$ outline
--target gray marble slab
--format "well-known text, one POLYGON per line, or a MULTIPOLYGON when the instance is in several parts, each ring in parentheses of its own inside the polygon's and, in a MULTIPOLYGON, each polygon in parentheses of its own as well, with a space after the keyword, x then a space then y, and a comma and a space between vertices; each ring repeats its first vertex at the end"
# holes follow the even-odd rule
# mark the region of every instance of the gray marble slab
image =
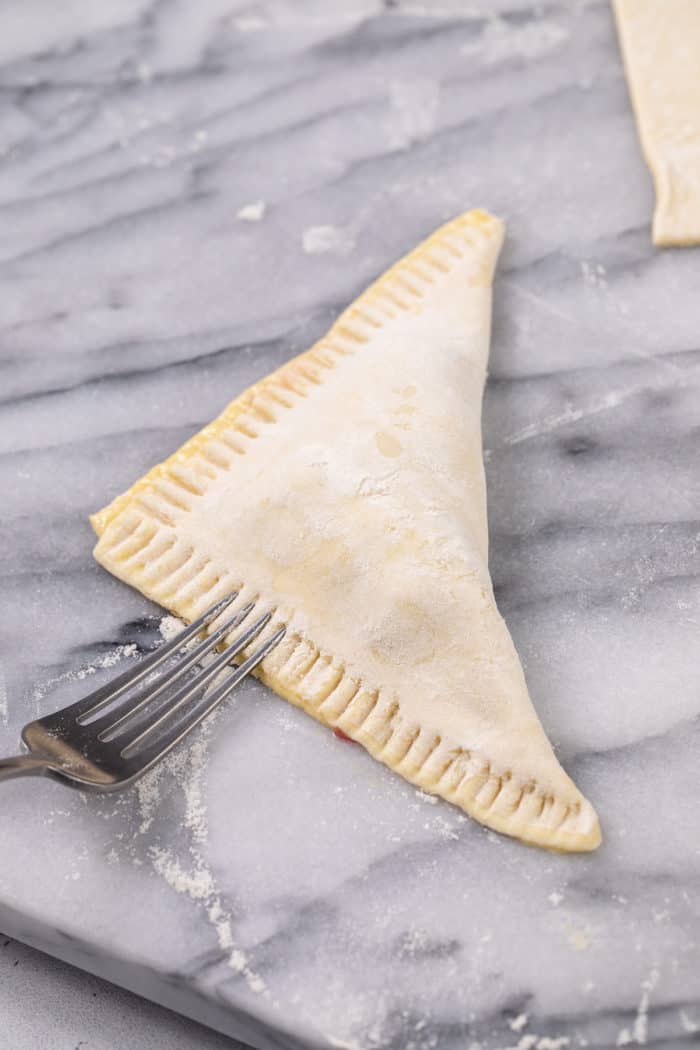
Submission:
POLYGON ((0 1016, 2 1020, 1 1045, 9 1050, 38 1050, 47 1046, 52 1050, 113 1050, 126 1047, 130 1050, 239 1050, 250 1050, 246 1046, 131 993, 0 934, 0 1016))
POLYGON ((6 4, 0 41, 0 451, 2 614, 1 749, 14 752, 22 722, 69 700, 159 642, 162 613, 93 564, 88 515, 203 424, 243 387, 306 346, 367 282, 439 223, 472 205, 486 206, 508 221, 508 238, 495 288, 494 339, 485 415, 493 574, 543 722, 566 765, 599 809, 606 843, 590 857, 551 856, 488 833, 445 804, 435 803, 253 682, 142 787, 113 800, 88 798, 43 781, 3 784, 0 811, 0 929, 262 1048, 314 1046, 369 1050, 552 1050, 623 1045, 689 1046, 700 1033, 700 660, 700 434, 699 253, 650 246, 651 184, 639 151, 608 3, 598 2, 304 0, 105 0, 101 4, 6 4))

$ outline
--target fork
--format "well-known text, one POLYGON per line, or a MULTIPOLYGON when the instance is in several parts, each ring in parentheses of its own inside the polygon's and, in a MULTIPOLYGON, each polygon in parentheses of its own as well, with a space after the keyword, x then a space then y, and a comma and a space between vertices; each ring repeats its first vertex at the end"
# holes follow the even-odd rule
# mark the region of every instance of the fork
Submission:
POLYGON ((205 666, 193 672, 175 691, 171 688, 218 646, 229 634, 241 626, 254 609, 251 602, 198 643, 177 654, 231 605, 238 595, 236 591, 214 605, 178 635, 131 669, 77 702, 43 718, 31 722, 22 729, 21 738, 27 753, 0 761, 0 780, 29 775, 46 775, 80 790, 103 792, 116 791, 133 783, 181 741, 191 730, 213 711, 283 638, 286 629, 281 627, 242 662, 226 671, 227 665, 259 636, 271 619, 271 612, 258 618, 205 666), (173 656, 178 658, 170 669, 157 670, 173 656), (215 683, 220 674, 223 681, 215 683))

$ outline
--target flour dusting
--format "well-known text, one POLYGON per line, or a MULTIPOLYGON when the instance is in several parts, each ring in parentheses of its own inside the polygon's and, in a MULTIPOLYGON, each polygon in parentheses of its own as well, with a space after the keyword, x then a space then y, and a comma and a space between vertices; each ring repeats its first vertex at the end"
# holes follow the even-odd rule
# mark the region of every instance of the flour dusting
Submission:
POLYGON ((466 44, 462 49, 462 53, 477 58, 485 65, 493 65, 512 58, 520 58, 531 59, 538 58, 560 47, 569 37, 568 31, 562 26, 554 22, 542 20, 522 25, 513 25, 500 15, 494 15, 487 23, 478 40, 466 44))
POLYGON ((61 673, 46 680, 35 687, 32 693, 32 700, 35 710, 39 716, 41 702, 54 687, 68 682, 81 681, 95 675, 98 671, 114 667, 124 660, 138 655, 138 648, 136 644, 132 643, 118 646, 97 658, 93 663, 80 666, 61 673))
POLYGON ((354 1041, 345 1040, 330 1036, 325 1036, 330 1045, 338 1050, 364 1050, 364 1048, 354 1041))
POLYGON ((9 722, 9 714, 8 697, 4 673, 0 664, 0 725, 7 726, 9 722))
POLYGON ((144 836, 152 824, 161 799, 160 787, 166 763, 159 763, 149 773, 138 781, 136 786, 139 809, 141 817, 141 823, 139 827, 139 833, 144 836))
POLYGON ((237 213, 237 217, 242 221, 251 223, 261 221, 266 213, 267 207, 264 201, 260 200, 247 204, 240 208, 237 213))
POLYGON ((434 129, 440 97, 440 86, 438 82, 425 78, 412 78, 410 80, 396 79, 389 82, 389 98, 391 109, 389 136, 389 144, 394 148, 400 149, 427 138, 434 129))
POLYGON ((529 1034, 521 1037, 515 1050, 533 1050, 537 1043, 538 1039, 537 1035, 529 1034))
POLYGON ((134 642, 129 644, 121 645, 96 660, 94 664, 77 670, 74 675, 76 679, 81 679, 93 674, 100 669, 108 669, 114 667, 123 660, 138 655, 138 647, 134 642))
POLYGON ((429 944, 429 937, 426 931, 420 928, 414 928, 407 931, 402 937, 398 947, 398 955, 402 958, 415 958, 417 954, 425 950, 429 944))
MULTIPOLYGON (((205 778, 211 739, 221 712, 215 710, 203 723, 188 746, 182 746, 171 753, 137 784, 137 796, 141 821, 138 832, 142 835, 149 830, 163 801, 172 794, 172 781, 183 795, 184 807, 183 825, 188 834, 189 841, 185 855, 179 855, 171 848, 155 843, 148 848, 148 856, 155 872, 176 892, 185 896, 202 909, 216 936, 218 946, 226 955, 228 968, 243 977, 250 990, 257 994, 269 994, 265 981, 251 967, 244 951, 235 944, 232 914, 222 899, 204 852, 208 841, 209 827, 206 801, 205 778)), ((161 619, 160 632, 165 641, 175 637, 183 628, 183 623, 172 615, 161 619)))
POLYGON ((348 229, 344 229, 331 225, 308 226, 304 231, 302 239, 303 249, 306 254, 315 255, 323 254, 346 255, 352 251, 355 243, 354 238, 348 229))
POLYGON ((700 1031, 700 1021, 696 1021, 691 1018, 690 1017, 685 1010, 681 1009, 679 1015, 681 1026, 684 1032, 691 1034, 694 1034, 700 1031))
POLYGON ((267 993, 266 983, 249 965, 245 953, 235 946, 232 918, 222 901, 213 875, 206 861, 203 850, 208 838, 208 817, 204 796, 203 782, 211 737, 218 716, 215 711, 200 729, 197 737, 188 749, 179 749, 151 772, 144 791, 139 793, 142 821, 140 830, 149 828, 161 799, 162 776, 155 775, 160 767, 171 774, 184 796, 185 806, 184 825, 190 836, 190 841, 187 860, 177 856, 172 849, 154 845, 150 847, 148 853, 154 869, 172 889, 202 907, 209 923, 215 932, 219 948, 228 955, 227 964, 233 971, 242 975, 250 989, 257 994, 267 993))
POLYGON ((161 620, 159 626, 159 631, 165 642, 171 641, 184 629, 185 625, 183 621, 176 617, 171 615, 166 615, 161 620))
POLYGON ((609 411, 644 392, 651 390, 660 385, 661 379, 657 384, 635 385, 620 391, 611 390, 601 395, 595 395, 585 407, 575 408, 570 405, 562 412, 547 416, 503 438, 503 445, 516 445, 542 435, 559 429, 563 426, 609 411))
POLYGON ((648 977, 641 984, 641 995, 634 1023, 631 1031, 627 1028, 623 1028, 617 1036, 616 1045, 619 1047, 634 1044, 641 1046, 646 1045, 648 1040, 648 1016, 650 997, 658 982, 660 974, 658 970, 652 969, 648 977))
POLYGON ((211 897, 214 892, 214 887, 211 874, 205 867, 196 867, 190 871, 185 871, 177 859, 170 850, 154 846, 149 851, 152 859, 154 868, 176 892, 185 894, 195 901, 203 900, 211 897))
POLYGON ((455 829, 451 821, 442 815, 437 815, 432 824, 426 824, 425 828, 429 830, 436 831, 440 838, 447 841, 458 841, 459 835, 455 829))
POLYGON ((608 284, 607 279, 607 272, 603 264, 597 264, 581 259, 580 264, 581 273, 585 284, 590 287, 597 288, 606 288, 608 284))
POLYGON ((182 785, 186 803, 185 816, 185 825, 191 832, 195 843, 205 843, 208 836, 208 816, 202 788, 202 782, 207 760, 209 738, 202 732, 191 746, 189 756, 192 774, 189 778, 185 779, 182 785))

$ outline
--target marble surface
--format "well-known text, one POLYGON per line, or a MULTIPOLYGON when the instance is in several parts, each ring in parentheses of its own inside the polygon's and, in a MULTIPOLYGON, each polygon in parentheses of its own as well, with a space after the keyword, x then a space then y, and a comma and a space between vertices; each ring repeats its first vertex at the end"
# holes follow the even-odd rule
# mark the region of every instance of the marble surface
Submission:
POLYGON ((0 1016, 2 1020, 2 1045, 13 1050, 35 1050, 46 1047, 56 1050, 113 1050, 124 1047, 130 1050, 239 1050, 250 1050, 246 1046, 94 976, 0 934, 0 1016))
POLYGON ((253 683, 139 788, 114 799, 87 798, 42 780, 4 784, 0 812, 0 929, 261 1048, 314 1046, 350 1050, 533 1050, 649 1044, 682 1049, 700 1034, 699 630, 700 444, 699 252, 654 250, 650 243, 651 183, 640 156, 608 4, 595 2, 309 0, 113 0, 8 6, 0 39, 0 279, 1 654, 0 748, 12 753, 23 721, 76 697, 161 639, 161 612, 93 564, 87 516, 210 418, 241 388, 307 345, 368 281, 440 222, 472 205, 486 206, 507 220, 509 233, 495 289, 494 340, 485 415, 493 574, 541 716, 564 762, 600 813, 606 842, 590 857, 549 855, 490 834, 445 804, 434 804, 365 755, 253 683))

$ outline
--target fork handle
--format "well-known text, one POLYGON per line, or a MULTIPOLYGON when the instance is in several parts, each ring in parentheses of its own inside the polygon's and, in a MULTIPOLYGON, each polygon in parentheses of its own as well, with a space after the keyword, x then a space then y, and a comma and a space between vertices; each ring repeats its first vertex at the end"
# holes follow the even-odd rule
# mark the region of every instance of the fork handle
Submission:
POLYGON ((0 759, 0 781, 30 775, 45 775, 49 768, 46 759, 30 755, 20 755, 5 759, 0 759))

